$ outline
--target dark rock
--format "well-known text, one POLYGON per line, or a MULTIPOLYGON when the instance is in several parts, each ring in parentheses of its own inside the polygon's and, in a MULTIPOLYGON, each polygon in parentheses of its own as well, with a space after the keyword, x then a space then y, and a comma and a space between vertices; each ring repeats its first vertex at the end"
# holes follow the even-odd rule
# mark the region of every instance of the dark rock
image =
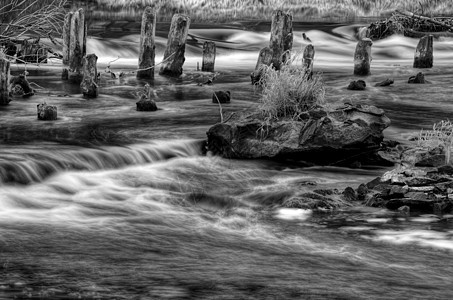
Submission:
POLYGON ((332 195, 336 193, 334 190, 324 189, 317 189, 319 190, 315 190, 312 192, 319 194, 323 196, 328 196, 332 195))
POLYGON ((355 190, 351 187, 346 187, 342 194, 345 201, 350 201, 348 202, 357 201, 358 199, 355 190))
POLYGON ((390 189, 389 194, 390 198, 399 198, 404 197, 405 194, 408 193, 409 189, 408 186, 392 185, 390 189))
POLYGON ((406 206, 410 207, 410 211, 415 211, 427 213, 433 213, 435 204, 441 204, 446 209, 450 207, 451 203, 447 201, 447 203, 444 199, 434 200, 419 200, 407 198, 403 198, 399 199, 392 199, 387 202, 386 205, 387 209, 395 210, 402 206, 406 206))
POLYGON ((367 183, 366 184, 367 188, 369 189, 373 189, 378 185, 382 184, 383 182, 381 181, 381 177, 377 177, 371 181, 367 183))
POLYGON ((146 97, 142 97, 137 103, 136 101, 136 110, 139 111, 157 111, 157 106, 155 101, 146 97))
POLYGON ((69 80, 69 70, 67 68, 63 68, 61 78, 63 80, 69 80))
POLYGON ((333 209, 339 207, 339 202, 324 196, 314 193, 305 193, 298 195, 294 196, 288 199, 283 202, 283 207, 291 208, 314 209, 333 209))
POLYGON ((366 199, 366 195, 368 194, 369 190, 366 184, 360 184, 358 188, 357 189, 357 199, 363 201, 366 199))
POLYGON ((453 175, 453 166, 449 165, 445 165, 437 168, 437 173, 445 175, 449 175, 449 176, 453 175))
POLYGON ((217 91, 213 93, 212 99, 212 103, 230 103, 231 98, 230 93, 230 91, 217 91))
POLYGON ((379 194, 374 194, 370 199, 366 201, 365 205, 367 206, 374 207, 383 207, 387 201, 379 194))
POLYGON ((38 104, 37 107, 37 111, 38 119, 41 120, 56 120, 57 118, 57 107, 55 106, 48 105, 44 102, 45 103, 38 104))
POLYGON ((350 83, 347 88, 349 90, 365 90, 366 86, 366 82, 362 80, 356 80, 358 81, 354 81, 350 82, 350 83))
POLYGON ((399 214, 403 216, 409 216, 410 214, 410 207, 408 206, 402 206, 397 209, 399 214))
POLYGON ((424 75, 422 72, 420 72, 416 74, 418 75, 412 76, 410 77, 408 81, 408 83, 413 84, 422 84, 426 83, 424 75))
POLYGON ((207 145, 208 150, 223 157, 238 158, 282 158, 324 163, 337 161, 355 156, 355 161, 363 154, 368 155, 378 149, 383 138, 382 131, 390 125, 390 120, 384 115, 383 111, 371 106, 348 106, 329 111, 325 116, 315 119, 311 117, 307 120, 282 119, 278 121, 269 122, 263 119, 259 113, 252 114, 248 113, 238 114, 226 122, 217 124, 211 127, 207 133, 208 138, 207 145))
POLYGON ((436 183, 436 181, 430 178, 422 177, 413 177, 407 180, 406 179, 406 184, 411 187, 417 187, 429 185, 436 183))
POLYGON ((382 87, 389 86, 394 83, 394 80, 392 79, 387 79, 383 81, 375 84, 376 87, 382 87))

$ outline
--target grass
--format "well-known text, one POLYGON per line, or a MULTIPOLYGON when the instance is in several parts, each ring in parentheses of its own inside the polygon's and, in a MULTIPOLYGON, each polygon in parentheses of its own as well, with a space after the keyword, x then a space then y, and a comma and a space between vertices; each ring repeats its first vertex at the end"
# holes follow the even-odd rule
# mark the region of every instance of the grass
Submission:
POLYGON ((417 146, 423 148, 429 149, 433 149, 441 146, 445 154, 445 164, 450 164, 451 160, 451 152, 453 145, 453 123, 448 120, 443 120, 434 124, 432 130, 425 131, 421 130, 417 142, 417 146))
POLYGON ((296 54, 290 61, 284 64, 282 68, 278 71, 268 66, 262 66, 262 72, 261 83, 263 90, 259 105, 259 109, 267 120, 273 120, 281 118, 285 118, 298 119, 301 114, 317 107, 325 105, 325 89, 321 74, 316 74, 310 75, 310 71, 291 64, 300 57, 296 54))
POLYGON ((129 8, 142 9, 148 5, 156 5, 160 7, 160 19, 170 19, 174 12, 187 13, 193 21, 220 20, 269 20, 272 13, 275 9, 290 10, 296 19, 342 18, 371 17, 387 16, 396 9, 409 11, 430 16, 435 15, 448 15, 453 13, 453 7, 450 0, 423 0, 419 1, 407 0, 307 0, 303 1, 297 0, 282 1, 278 0, 214 0, 96 0, 97 4, 109 9, 118 9, 129 8))

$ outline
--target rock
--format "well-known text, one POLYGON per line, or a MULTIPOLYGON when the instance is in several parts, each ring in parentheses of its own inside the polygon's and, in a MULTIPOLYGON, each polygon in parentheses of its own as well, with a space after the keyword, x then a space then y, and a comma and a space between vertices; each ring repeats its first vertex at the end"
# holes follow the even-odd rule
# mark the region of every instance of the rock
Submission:
POLYGON ((349 187, 346 187, 342 194, 344 200, 350 202, 359 200, 357 198, 357 197, 356 193, 353 188, 349 187))
POLYGON ((57 107, 55 106, 48 105, 44 102, 45 103, 38 104, 37 107, 37 111, 38 119, 41 120, 56 120, 57 118, 57 107))
POLYGON ((139 111, 157 111, 157 106, 155 101, 146 97, 142 97, 137 103, 136 101, 136 110, 139 111))
POLYGON ((453 166, 449 165, 445 165, 437 168, 437 173, 451 176, 453 175, 453 166))
POLYGON ((413 84, 424 84, 426 83, 424 75, 422 72, 420 72, 416 74, 418 75, 412 76, 410 77, 408 81, 408 83, 413 84))
POLYGON ((383 81, 375 84, 376 87, 380 87, 389 86, 394 83, 394 80, 392 79, 387 79, 383 81))
POLYGON ((410 207, 408 206, 402 206, 397 209, 399 214, 403 216, 409 216, 410 214, 410 207))
POLYGON ((358 81, 354 81, 350 82, 350 83, 347 88, 349 90, 365 90, 366 86, 366 82, 362 80, 356 80, 358 81))
POLYGON ((337 191, 333 190, 325 189, 318 189, 313 191, 314 193, 319 194, 323 196, 330 196, 336 194, 337 191))
POLYGON ((314 193, 301 193, 303 194, 296 195, 288 199, 283 202, 283 207, 291 208, 312 209, 332 209, 337 208, 341 205, 339 202, 327 197, 314 193))
POLYGON ((392 185, 389 192, 389 196, 392 198, 399 198, 404 197, 404 196, 407 192, 408 194, 409 188, 408 186, 392 185))
POLYGON ((389 126, 390 120, 384 115, 383 111, 371 106, 357 105, 343 107, 310 115, 302 120, 283 119, 269 122, 263 119, 260 113, 247 113, 237 114, 227 122, 214 125, 208 130, 207 150, 224 157, 237 158, 277 158, 294 159, 322 163, 326 163, 352 157, 356 160, 362 153, 368 155, 378 149, 383 138, 382 131, 389 126))
POLYGON ((230 93, 230 91, 217 91, 213 93, 212 99, 212 103, 230 103, 231 98, 230 93))
MULTIPOLYGON (((443 200, 419 200, 407 198, 403 198, 399 199, 392 199, 387 202, 385 206, 389 209, 394 210, 395 210, 402 206, 408 206, 410 209, 410 211, 415 211, 427 213, 433 213, 434 211, 434 205, 437 203, 442 203, 445 201, 443 200)), ((449 205, 445 205, 446 209, 449 205)))
POLYGON ((364 201, 366 198, 367 193, 368 195, 368 188, 366 184, 362 183, 357 189, 357 200, 364 201))

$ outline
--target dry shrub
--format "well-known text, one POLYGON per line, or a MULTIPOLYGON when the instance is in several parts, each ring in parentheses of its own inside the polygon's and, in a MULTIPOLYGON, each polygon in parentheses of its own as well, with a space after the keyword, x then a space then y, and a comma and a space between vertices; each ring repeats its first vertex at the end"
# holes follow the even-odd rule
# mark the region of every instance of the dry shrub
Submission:
POLYGON ((451 150, 453 146, 453 123, 448 120, 443 120, 434 124, 432 130, 421 130, 417 142, 417 146, 422 148, 426 148, 430 150, 438 147, 442 147, 445 154, 445 163, 449 165, 451 158, 451 150))
POLYGON ((325 102, 325 89, 321 74, 311 74, 310 70, 303 68, 294 66, 287 62, 279 71, 267 66, 263 66, 262 70, 261 83, 263 90, 259 105, 259 109, 263 114, 264 118, 269 120, 283 118, 297 119, 301 114, 317 107, 324 106, 325 102))

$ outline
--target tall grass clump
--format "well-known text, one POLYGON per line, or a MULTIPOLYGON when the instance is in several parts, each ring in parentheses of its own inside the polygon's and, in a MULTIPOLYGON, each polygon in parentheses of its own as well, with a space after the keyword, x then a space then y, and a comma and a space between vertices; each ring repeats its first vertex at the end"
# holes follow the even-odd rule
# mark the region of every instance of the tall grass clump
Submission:
POLYGON ((453 145, 453 123, 448 120, 443 120, 433 125, 432 130, 421 130, 418 137, 417 146, 422 148, 433 149, 438 147, 442 147, 445 155, 445 164, 451 164, 451 152, 453 145))
POLYGON ((284 118, 298 119, 301 114, 315 108, 325 104, 325 89, 323 80, 320 74, 311 74, 310 70, 294 66, 290 64, 284 64, 284 66, 278 71, 268 66, 263 66, 261 75, 262 95, 259 104, 259 108, 265 119, 272 120, 284 118))

